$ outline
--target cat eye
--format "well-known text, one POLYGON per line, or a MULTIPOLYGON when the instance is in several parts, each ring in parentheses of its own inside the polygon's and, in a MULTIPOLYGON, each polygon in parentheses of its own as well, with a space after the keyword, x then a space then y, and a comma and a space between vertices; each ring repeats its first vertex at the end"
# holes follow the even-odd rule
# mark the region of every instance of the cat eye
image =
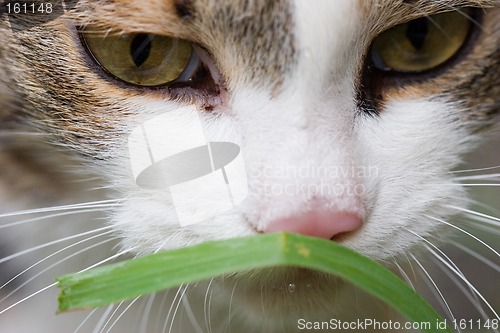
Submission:
POLYGON ((134 85, 150 87, 159 86, 174 82, 186 82, 192 79, 199 67, 200 61, 191 43, 183 40, 157 35, 147 34, 105 35, 83 31, 81 35, 85 45, 96 62, 108 73, 121 80, 134 85))
POLYGON ((397 26, 383 33, 374 40, 371 49, 371 59, 374 67, 380 70, 407 73, 421 72, 435 68, 447 62, 459 51, 466 41, 471 29, 470 15, 472 11, 466 8, 459 11, 445 13, 419 18, 397 26))

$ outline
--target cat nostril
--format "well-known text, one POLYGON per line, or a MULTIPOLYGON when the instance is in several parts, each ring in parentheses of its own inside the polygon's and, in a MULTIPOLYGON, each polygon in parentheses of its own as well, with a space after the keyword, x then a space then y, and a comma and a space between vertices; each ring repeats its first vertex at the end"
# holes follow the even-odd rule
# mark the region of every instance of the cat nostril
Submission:
POLYGON ((354 231, 361 227, 362 221, 359 215, 353 213, 324 211, 310 211, 308 212, 275 220, 270 222, 264 231, 265 233, 280 232, 290 232, 321 238, 330 239, 342 233, 354 231))

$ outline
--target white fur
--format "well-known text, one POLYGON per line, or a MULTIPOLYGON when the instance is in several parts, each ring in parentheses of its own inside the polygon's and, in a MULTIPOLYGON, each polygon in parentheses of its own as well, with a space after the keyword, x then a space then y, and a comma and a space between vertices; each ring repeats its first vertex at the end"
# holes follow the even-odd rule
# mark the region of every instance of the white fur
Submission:
MULTIPOLYGON (((149 190, 137 187, 131 170, 126 139, 120 139, 108 161, 98 163, 98 170, 117 191, 121 201, 110 218, 110 223, 117 234, 123 237, 122 248, 141 254, 185 246, 209 240, 251 235, 264 230, 274 220, 314 209, 325 208, 359 214, 364 219, 362 228, 341 241, 347 246, 378 260, 389 260, 398 255, 404 255, 421 241, 417 234, 423 237, 434 234, 440 225, 428 216, 447 220, 453 212, 445 207, 446 203, 463 204, 465 196, 460 186, 442 186, 454 182, 450 171, 460 162, 459 155, 468 149, 473 138, 461 128, 457 118, 459 107, 444 98, 431 100, 432 96, 388 101, 379 116, 364 115, 356 106, 356 78, 367 46, 359 40, 366 40, 368 25, 358 11, 356 1, 347 0, 295 1, 294 6, 296 46, 299 56, 296 66, 286 75, 281 89, 276 92, 271 86, 244 86, 245 79, 228 85, 233 89, 230 104, 209 113, 199 110, 207 137, 214 141, 227 141, 239 144, 245 161, 249 187, 249 197, 234 209, 202 223, 182 228, 178 223, 170 194, 167 189, 149 190), (313 191, 319 187, 325 190, 319 194, 313 191), (326 169, 329 173, 327 177, 322 174, 326 169)), ((321 305, 321 309, 311 308, 310 300, 296 296, 281 308, 273 294, 248 307, 238 296, 246 296, 265 285, 282 289, 289 281, 267 279, 257 274, 253 279, 247 277, 238 282, 234 304, 235 311, 240 311, 256 325, 262 324, 257 307, 285 315, 266 319, 271 327, 278 327, 287 317, 331 314, 329 306, 335 302, 335 310, 340 307, 332 295, 343 295, 335 283, 322 277, 316 281, 314 302, 321 305)), ((130 97, 120 107, 140 116, 133 118, 123 131, 127 132, 156 115, 183 107, 180 103, 163 100, 160 95, 130 97)), ((233 295, 227 289, 219 292, 226 306, 233 295)))
MULTIPOLYGON (((346 241, 346 245, 377 259, 386 259, 406 250, 419 240, 406 229, 423 236, 433 231, 436 223, 424 218, 423 213, 442 218, 450 213, 441 207, 444 202, 459 202, 463 194, 459 187, 441 187, 442 183, 452 181, 448 171, 457 164, 459 154, 465 147, 465 136, 454 117, 454 106, 443 101, 403 100, 390 102, 380 116, 373 118, 360 114, 355 105, 354 74, 361 60, 351 55, 363 53, 363 46, 352 42, 362 28, 352 0, 308 4, 296 2, 298 44, 301 56, 297 67, 288 75, 281 92, 272 99, 270 88, 238 87, 228 111, 216 116, 199 111, 208 136, 215 141, 228 141, 240 144, 246 163, 250 193, 248 198, 234 210, 188 228, 179 228, 168 190, 143 190, 136 186, 124 166, 128 165, 127 153, 112 174, 121 176, 117 183, 125 184, 126 202, 113 220, 114 226, 125 238, 125 247, 138 246, 141 253, 182 246, 207 240, 243 236, 263 230, 273 220, 309 210, 314 200, 319 207, 357 213, 365 219, 362 230, 346 241), (332 171, 328 178, 313 172, 326 169, 332 171), (318 188, 325 190, 317 196, 312 192, 318 188), (305 178, 296 176, 306 169, 305 178), (340 19, 349 16, 350 20, 340 19)), ((128 102, 148 117, 180 107, 176 103, 159 101, 151 102, 136 97, 128 102)))

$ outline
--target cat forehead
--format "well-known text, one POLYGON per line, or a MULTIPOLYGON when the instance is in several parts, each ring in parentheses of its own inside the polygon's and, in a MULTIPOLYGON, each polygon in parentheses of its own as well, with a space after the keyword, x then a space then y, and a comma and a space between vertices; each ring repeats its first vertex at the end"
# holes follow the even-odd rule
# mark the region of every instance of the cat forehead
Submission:
POLYGON ((240 41, 249 35, 273 35, 275 42, 287 38, 288 34, 294 33, 297 21, 297 17, 301 17, 304 11, 313 19, 329 14, 341 13, 347 15, 344 19, 359 18, 358 22, 372 29, 376 28, 385 29, 393 25, 421 16, 434 14, 466 6, 491 7, 500 4, 500 0, 447 0, 443 1, 431 0, 319 0, 312 1, 294 0, 228 0, 222 1, 208 0, 149 0, 147 3, 141 0, 85 0, 86 8, 93 19, 101 20, 109 27, 124 30, 138 30, 176 35, 193 39, 201 39, 222 30, 224 37, 231 37, 228 32, 234 35, 233 39, 240 41))

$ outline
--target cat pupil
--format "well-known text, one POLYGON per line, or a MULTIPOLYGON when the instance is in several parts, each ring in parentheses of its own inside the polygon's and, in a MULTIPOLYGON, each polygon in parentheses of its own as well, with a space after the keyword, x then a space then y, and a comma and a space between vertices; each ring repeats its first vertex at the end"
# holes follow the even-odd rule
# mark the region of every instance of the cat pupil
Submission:
POLYGON ((406 34, 407 37, 416 50, 420 50, 423 46, 427 37, 428 33, 428 19, 424 17, 425 18, 420 18, 412 21, 408 23, 408 26, 406 34))
POLYGON ((147 60, 149 58, 152 46, 152 39, 150 35, 144 34, 139 34, 131 41, 130 53, 134 62, 137 67, 139 67, 144 64, 147 60))

